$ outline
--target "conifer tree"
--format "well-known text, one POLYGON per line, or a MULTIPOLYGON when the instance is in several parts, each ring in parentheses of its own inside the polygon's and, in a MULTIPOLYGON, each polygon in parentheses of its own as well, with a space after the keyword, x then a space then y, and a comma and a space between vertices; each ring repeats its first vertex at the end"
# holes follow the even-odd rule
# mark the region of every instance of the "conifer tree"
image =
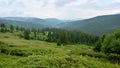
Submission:
POLYGON ((24 33, 24 39, 29 40, 30 38, 30 34, 29 36, 30 32, 29 30, 25 30, 24 33))
POLYGON ((10 25, 10 32, 13 33, 14 29, 13 25, 10 25))

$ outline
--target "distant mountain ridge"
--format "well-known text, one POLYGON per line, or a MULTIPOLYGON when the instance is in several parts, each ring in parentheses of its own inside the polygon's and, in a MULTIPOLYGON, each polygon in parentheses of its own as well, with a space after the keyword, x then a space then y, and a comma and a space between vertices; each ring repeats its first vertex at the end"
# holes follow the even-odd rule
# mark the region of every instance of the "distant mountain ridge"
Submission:
POLYGON ((53 28, 58 28, 60 26, 58 25, 64 22, 65 21, 54 18, 47 18, 43 20, 47 21, 53 28))
POLYGON ((33 17, 1 17, 0 19, 0 23, 4 23, 8 25, 12 25, 21 27, 30 28, 35 28, 39 29, 48 28, 58 28, 70 30, 76 30, 81 31, 92 34, 99 35, 108 34, 112 32, 117 28, 120 28, 120 14, 117 14, 113 15, 107 15, 99 16, 87 19, 82 20, 70 21, 72 20, 68 21, 70 20, 67 21, 61 20, 54 18, 41 19, 33 17))
POLYGON ((27 28, 36 28, 40 29, 45 28, 50 28, 57 27, 55 26, 63 21, 56 19, 52 19, 54 18, 47 20, 49 19, 43 19, 32 17, 3 17, 1 18, 0 19, 1 22, 0 23, 5 23, 6 21, 6 24, 17 26, 25 27, 28 26, 27 28), (59 22, 57 23, 53 21, 55 21, 59 22))
POLYGON ((108 34, 112 32, 117 28, 120 28, 120 14, 116 14, 114 15, 108 15, 98 16, 93 18, 82 20, 80 20, 69 22, 61 27, 62 28, 72 30, 78 30, 93 34, 101 35, 104 34, 108 34))

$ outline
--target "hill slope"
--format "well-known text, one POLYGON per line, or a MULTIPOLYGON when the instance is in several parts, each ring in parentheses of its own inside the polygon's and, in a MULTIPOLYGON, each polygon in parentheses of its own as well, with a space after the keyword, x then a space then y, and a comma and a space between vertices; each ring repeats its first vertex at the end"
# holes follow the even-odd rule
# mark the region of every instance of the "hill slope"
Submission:
POLYGON ((88 33, 100 35, 103 34, 107 34, 113 32, 116 28, 120 28, 120 14, 115 14, 117 15, 108 15, 100 16, 88 19, 75 21, 69 22, 68 23, 63 25, 61 28, 63 28, 71 30, 80 30, 88 33))
POLYGON ((42 19, 31 17, 4 17, 0 18, 0 23, 5 23, 3 24, 17 26, 27 28, 38 28, 36 29, 40 28, 38 29, 47 28, 52 28, 57 27, 57 25, 63 22, 63 21, 56 19, 51 18, 49 19, 42 19))
POLYGON ((54 18, 46 18, 48 19, 43 19, 48 22, 50 26, 51 25, 53 27, 58 28, 60 26, 58 25, 64 22, 64 21, 54 18))
POLYGON ((12 25, 21 27, 30 28, 40 28, 38 29, 47 28, 59 28, 71 30, 78 30, 92 34, 100 35, 103 34, 108 34, 113 32, 116 28, 120 28, 120 14, 115 14, 117 15, 110 15, 98 16, 93 18, 81 20, 73 21, 69 22, 65 22, 61 20, 53 18, 43 19, 36 18, 32 17, 6 17, 0 18, 0 23, 4 23, 8 25, 12 25))
POLYGON ((5 18, 0 18, 0 23, 4 23, 8 25, 12 25, 26 28, 39 28, 39 29, 43 28, 50 27, 48 23, 49 22, 47 22, 42 19, 29 17, 3 17, 5 18))

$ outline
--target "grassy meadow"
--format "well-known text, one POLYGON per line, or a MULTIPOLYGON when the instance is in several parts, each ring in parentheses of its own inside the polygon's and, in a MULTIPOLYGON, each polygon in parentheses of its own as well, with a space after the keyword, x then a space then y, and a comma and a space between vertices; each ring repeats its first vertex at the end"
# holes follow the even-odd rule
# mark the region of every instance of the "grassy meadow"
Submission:
POLYGON ((111 63, 107 58, 106 60, 107 55, 103 53, 98 53, 93 51, 93 46, 89 46, 82 44, 71 45, 59 46, 58 47, 56 43, 49 43, 44 41, 34 40, 26 40, 22 38, 21 38, 15 33, 0 33, 0 68, 120 68, 120 65, 118 64, 111 63))

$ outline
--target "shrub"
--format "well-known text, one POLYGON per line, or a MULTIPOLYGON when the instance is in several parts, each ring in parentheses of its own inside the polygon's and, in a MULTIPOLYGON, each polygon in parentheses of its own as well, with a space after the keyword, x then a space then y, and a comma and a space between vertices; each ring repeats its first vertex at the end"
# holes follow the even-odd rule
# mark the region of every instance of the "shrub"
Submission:
POLYGON ((120 55, 114 54, 109 54, 107 57, 107 59, 111 61, 113 63, 118 63, 119 65, 120 61, 120 55))
POLYGON ((4 42, 0 41, 0 45, 5 44, 4 42))
POLYGON ((116 38, 115 34, 114 34, 107 36, 105 39, 105 40, 102 45, 102 51, 106 53, 111 53, 120 54, 120 38, 116 38))

